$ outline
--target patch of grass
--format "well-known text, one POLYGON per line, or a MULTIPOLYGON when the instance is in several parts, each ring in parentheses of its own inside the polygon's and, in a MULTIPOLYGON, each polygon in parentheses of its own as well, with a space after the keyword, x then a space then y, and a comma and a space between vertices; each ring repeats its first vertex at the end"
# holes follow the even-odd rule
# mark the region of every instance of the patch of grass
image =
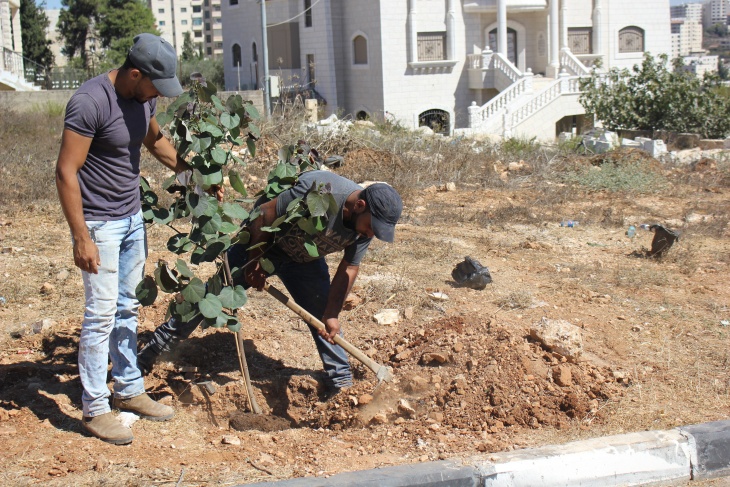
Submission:
POLYGON ((512 309, 527 309, 533 304, 533 296, 530 291, 522 290, 513 291, 494 300, 494 304, 501 308, 512 309))
POLYGON ((578 166, 562 175, 562 179, 566 182, 584 187, 589 190, 594 191, 625 192, 636 194, 647 194, 660 192, 668 187, 668 181, 662 174, 642 163, 628 160, 625 164, 616 164, 612 162, 605 162, 598 166, 578 166))
POLYGON ((65 104, 60 103, 49 100, 43 103, 35 103, 32 105, 31 112, 47 116, 51 118, 63 116, 65 112, 65 104))

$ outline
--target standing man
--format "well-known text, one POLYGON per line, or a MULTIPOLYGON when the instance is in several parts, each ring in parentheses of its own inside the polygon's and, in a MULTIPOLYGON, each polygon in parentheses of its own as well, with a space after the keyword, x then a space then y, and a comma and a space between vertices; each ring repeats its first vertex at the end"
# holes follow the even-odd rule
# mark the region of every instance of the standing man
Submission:
MULTIPOLYGON (((358 274, 359 266, 373 237, 393 243, 395 226, 402 212, 402 201, 397 191, 387 184, 377 183, 364 188, 339 175, 326 171, 310 171, 302 174, 295 185, 272 200, 259 204, 260 216, 251 222, 248 227, 251 237, 248 245, 235 244, 228 252, 229 266, 237 269, 232 276, 235 284, 262 290, 268 275, 260 265, 258 258, 263 255, 273 263, 275 271, 296 303, 321 320, 327 328, 320 333, 310 327, 327 376, 326 381, 330 396, 352 385, 352 375, 347 355, 342 348, 334 343, 334 337, 340 333, 339 314, 358 274), (295 224, 275 233, 284 235, 276 239, 274 233, 261 231, 263 227, 271 226, 275 220, 286 213, 287 206, 296 198, 305 198, 310 188, 328 184, 337 207, 328 211, 327 228, 311 236, 295 224), (331 282, 328 268, 324 256, 339 251, 345 251, 331 282), (316 244, 320 257, 311 257, 303 243, 310 238, 316 244), (263 242, 268 244, 249 251, 247 249, 263 242)), ((198 319, 187 323, 180 323, 174 317, 156 329, 151 340, 139 354, 139 367, 146 373, 150 371, 157 356, 179 340, 188 337, 202 320, 198 319)))
POLYGON ((112 444, 129 444, 133 439, 132 430, 122 425, 111 413, 107 383, 107 366, 111 357, 115 408, 133 412, 147 419, 164 421, 173 418, 173 409, 154 401, 145 393, 143 379, 137 364, 137 328, 139 303, 134 290, 143 277, 147 251, 145 228, 141 211, 139 182, 140 174, 140 153, 142 144, 164 165, 177 173, 189 168, 177 155, 176 150, 162 134, 155 118, 157 96, 175 97, 184 92, 176 76, 176 54, 173 47, 160 37, 147 33, 136 36, 123 66, 85 82, 68 102, 62 139, 56 170, 56 181, 60 202, 72 234, 74 263, 81 269, 85 292, 85 310, 80 337, 78 358, 80 379, 83 387, 83 427, 93 435, 112 444))

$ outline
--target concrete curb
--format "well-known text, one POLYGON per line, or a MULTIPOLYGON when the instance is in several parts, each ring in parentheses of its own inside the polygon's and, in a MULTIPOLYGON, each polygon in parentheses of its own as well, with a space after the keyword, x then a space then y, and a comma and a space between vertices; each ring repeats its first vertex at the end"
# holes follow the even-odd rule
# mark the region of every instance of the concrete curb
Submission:
POLYGON ((642 432, 590 439, 558 445, 471 457, 463 460, 448 460, 344 473, 325 478, 312 477, 273 482, 257 483, 248 485, 288 487, 401 487, 418 486, 441 487, 579 487, 594 487, 636 485, 663 485, 685 481, 730 476, 730 421, 717 421, 667 430, 642 432))

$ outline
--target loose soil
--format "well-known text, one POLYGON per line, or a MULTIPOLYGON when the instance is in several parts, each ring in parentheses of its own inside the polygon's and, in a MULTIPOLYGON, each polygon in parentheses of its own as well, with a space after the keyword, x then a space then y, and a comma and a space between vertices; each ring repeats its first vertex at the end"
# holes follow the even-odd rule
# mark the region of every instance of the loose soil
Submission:
MULTIPOLYGON (((234 485, 470 456, 640 430, 663 429, 730 417, 730 302, 727 186, 716 168, 700 167, 709 173, 665 171, 673 189, 657 195, 570 194, 536 203, 536 186, 515 183, 496 190, 458 185, 455 192, 433 188, 409 194, 395 244, 374 242, 363 264, 351 301, 341 317, 346 338, 378 362, 393 368, 394 382, 379 384, 371 372, 353 359, 355 386, 332 397, 322 387, 321 366, 308 328, 286 308, 264 293, 250 292, 248 305, 240 312, 250 373, 262 416, 251 413, 238 367, 234 334, 223 330, 198 330, 158 364, 145 383, 151 395, 176 408, 176 418, 163 424, 141 420, 133 424, 134 442, 121 448, 87 436, 80 427, 80 388, 76 360, 83 296, 80 274, 73 264, 66 222, 57 206, 33 206, 0 214, 0 292, 5 302, 0 307, 0 435, 5 453, 0 458, 1 485, 234 485), (584 353, 572 361, 530 338, 530 328, 544 318, 568 321, 582 330, 584 353), (633 240, 624 235, 626 226, 658 222, 683 234, 663 260, 644 258, 653 234, 641 230, 633 240), (450 272, 468 254, 489 268, 494 281, 481 291, 455 285, 450 272), (378 325, 372 316, 387 307, 401 311, 401 320, 395 325, 378 325), (577 228, 559 227, 560 220, 579 220, 577 228), (32 325, 47 319, 45 328, 34 334, 32 325)), ((141 340, 163 319, 167 303, 163 297, 140 313, 141 340)), ((149 230, 150 264, 174 257, 164 250, 170 232, 154 227, 149 230)), ((343 171, 380 160, 363 148, 349 155, 343 171)), ((327 259, 334 270, 340 256, 327 259)))

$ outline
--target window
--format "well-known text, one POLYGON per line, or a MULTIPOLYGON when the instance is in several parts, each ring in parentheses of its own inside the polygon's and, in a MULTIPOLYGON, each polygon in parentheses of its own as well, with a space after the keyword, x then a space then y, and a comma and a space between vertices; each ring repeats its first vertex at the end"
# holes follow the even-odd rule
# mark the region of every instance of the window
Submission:
MULTIPOLYGON (((507 28, 507 54, 509 61, 516 65, 517 63, 517 34, 516 30, 512 28, 507 28)), ((489 41, 490 49, 494 52, 498 52, 498 29, 496 28, 489 33, 489 41)))
POLYGON ((233 67, 239 67, 241 64, 241 48, 239 44, 234 44, 232 47, 232 55, 233 67))
POLYGON ((268 58, 269 66, 276 69, 300 69, 301 65, 299 39, 299 22, 291 22, 272 26, 267 29, 268 51, 268 58))
POLYGON ((216 12, 220 12, 221 10, 221 6, 219 5, 214 5, 213 7, 213 11, 216 12))
POLYGON ((584 54, 592 54, 592 27, 580 27, 578 28, 568 28, 568 46, 573 54, 579 55, 584 54))
POLYGON ((353 63, 356 65, 364 65, 368 64, 367 41, 364 36, 358 34, 353 40, 353 63))
POLYGON ((165 9, 163 8, 159 8, 158 11, 159 14, 163 14, 165 13, 165 9))
POLYGON ((195 6, 193 6, 193 13, 200 13, 202 11, 202 7, 199 5, 195 6))
POLYGON ((429 110, 419 114, 419 126, 425 126, 431 128, 436 133, 440 133, 446 135, 450 134, 450 120, 449 113, 442 110, 435 109, 429 110))
POLYGON ((203 37, 202 36, 202 32, 198 31, 194 32, 194 37, 199 38, 203 37))
POLYGON ((644 52, 644 30, 638 27, 630 26, 619 31, 619 53, 627 53, 644 52))
POLYGON ((418 57, 418 62, 427 61, 437 61, 446 59, 446 32, 419 32, 417 37, 418 57))
POLYGON ((208 47, 206 51, 207 53, 207 55, 212 55, 212 48, 210 47, 208 47))
POLYGON ((217 49, 222 49, 223 45, 222 42, 215 42, 214 48, 215 47, 217 49))
POLYGON ((229 0, 229 5, 234 6, 238 5, 238 0, 229 0))
POLYGON ((202 24, 202 19, 200 18, 193 18, 192 23, 192 25, 197 26, 203 25, 202 24))
POLYGON ((181 19, 181 25, 188 25, 188 21, 187 19, 183 19, 182 21, 181 19))
POLYGON ((214 24, 217 25, 221 24, 222 23, 222 19, 220 18, 215 18, 214 20, 214 24))
POLYGON ((208 22, 206 22, 205 25, 205 29, 206 31, 210 31, 211 29, 210 23, 208 22))
POLYGON ((212 41, 211 36, 212 35, 206 35, 205 37, 206 43, 210 43, 212 41))
POLYGON ((185 7, 181 7, 180 11, 182 12, 180 13, 185 13, 187 12, 187 8, 185 7))
POLYGON ((311 0, 304 0, 305 20, 305 27, 312 27, 313 24, 312 13, 311 9, 312 5, 311 0))
POLYGON ((204 13, 204 17, 205 19, 209 19, 210 17, 210 13, 209 11, 205 11, 204 13))
POLYGON ((315 69, 315 62, 313 53, 306 56, 307 60, 307 68, 308 82, 312 85, 316 84, 315 69))
POLYGON ((160 27, 165 26, 165 21, 159 21, 158 24, 160 27))

